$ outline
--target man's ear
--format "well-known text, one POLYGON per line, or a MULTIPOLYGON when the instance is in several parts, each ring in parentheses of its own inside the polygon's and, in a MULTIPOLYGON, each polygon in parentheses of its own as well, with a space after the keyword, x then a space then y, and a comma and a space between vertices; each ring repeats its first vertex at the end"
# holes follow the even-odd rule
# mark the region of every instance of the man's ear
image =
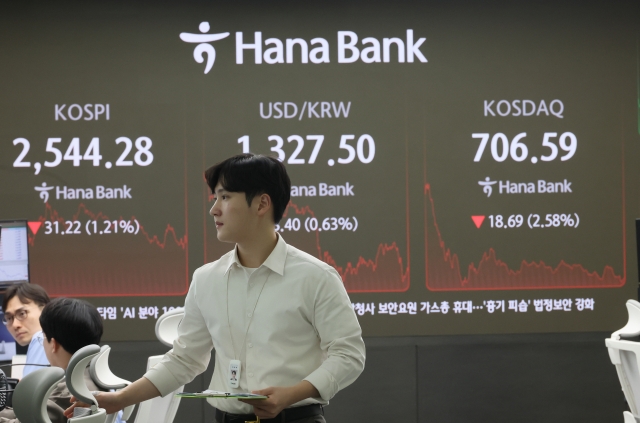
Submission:
POLYGON ((54 339, 56 338, 51 338, 50 342, 49 340, 50 347, 51 345, 51 350, 53 353, 57 353, 61 347, 61 345, 54 339))
POLYGON ((261 194, 259 198, 258 199, 258 207, 257 212, 259 216, 263 216, 269 212, 272 208, 272 203, 269 195, 265 193, 266 194, 261 194))

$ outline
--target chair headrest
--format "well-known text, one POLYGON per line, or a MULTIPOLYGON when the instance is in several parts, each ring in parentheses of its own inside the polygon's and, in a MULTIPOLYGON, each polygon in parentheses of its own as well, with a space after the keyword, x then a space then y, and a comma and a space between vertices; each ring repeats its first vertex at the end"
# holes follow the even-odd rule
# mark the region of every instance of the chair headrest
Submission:
POLYGON ((62 368, 56 367, 48 367, 33 372, 24 377, 18 384, 13 393, 12 402, 15 414, 21 422, 44 423, 51 423, 47 411, 47 401, 52 391, 56 388, 57 384, 63 380, 65 376, 65 372, 62 368))
POLYGON ((101 347, 99 354, 93 357, 90 363, 90 374, 93 381, 99 388, 107 390, 112 389, 121 389, 131 384, 131 382, 117 377, 111 370, 108 363, 109 359, 109 354, 111 350, 110 346, 105 345, 101 347))
POLYGON ((634 337, 640 335, 640 302, 631 299, 626 302, 626 306, 628 311, 629 318, 627 324, 622 328, 617 331, 613 332, 611 338, 618 341, 622 337, 634 337))
POLYGON ((159 341, 172 348, 173 342, 178 336, 178 327, 184 315, 184 308, 177 308, 167 312, 158 318, 155 328, 156 335, 159 341))
POLYGON ((71 358, 65 375, 67 387, 72 394, 79 400, 87 404, 92 405, 92 409, 97 410, 98 406, 98 402, 97 401, 86 385, 84 377, 84 372, 91 359, 100 352, 100 347, 97 345, 87 345, 76 352, 71 358))

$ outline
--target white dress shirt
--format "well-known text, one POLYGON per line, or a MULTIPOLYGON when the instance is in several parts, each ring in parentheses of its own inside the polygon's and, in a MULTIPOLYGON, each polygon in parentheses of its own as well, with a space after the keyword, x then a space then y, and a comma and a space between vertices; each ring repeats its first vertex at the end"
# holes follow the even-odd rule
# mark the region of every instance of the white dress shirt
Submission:
MULTIPOLYGON (((190 381, 205 370, 211 357, 211 350, 215 347, 215 368, 209 389, 230 392, 248 392, 272 386, 292 386, 303 380, 309 381, 320 393, 320 398, 311 398, 292 405, 299 406, 314 403, 326 404, 341 389, 354 382, 364 368, 365 350, 360 327, 340 277, 333 267, 289 245, 279 236, 277 245, 264 263, 251 274, 245 272, 239 261, 236 248, 215 261, 197 269, 185 301, 185 314, 179 326, 178 335, 172 348, 156 366, 144 374, 164 396, 190 381), (233 389, 228 385, 229 361, 238 358, 242 363, 239 388, 233 389)), ((252 406, 233 399, 207 399, 213 406, 223 411, 238 414, 252 414, 252 406)))

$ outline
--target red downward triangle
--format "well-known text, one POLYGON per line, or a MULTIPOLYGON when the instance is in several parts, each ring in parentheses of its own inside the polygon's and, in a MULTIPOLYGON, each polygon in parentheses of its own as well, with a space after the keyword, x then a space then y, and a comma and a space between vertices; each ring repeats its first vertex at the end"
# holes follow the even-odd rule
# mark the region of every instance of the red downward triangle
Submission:
POLYGON ((471 216, 472 219, 478 229, 480 228, 485 218, 485 216, 483 215, 481 216, 471 216))
POLYGON ((34 235, 37 234, 38 231, 42 224, 43 223, 39 221, 36 221, 32 222, 28 222, 28 226, 29 226, 34 235))

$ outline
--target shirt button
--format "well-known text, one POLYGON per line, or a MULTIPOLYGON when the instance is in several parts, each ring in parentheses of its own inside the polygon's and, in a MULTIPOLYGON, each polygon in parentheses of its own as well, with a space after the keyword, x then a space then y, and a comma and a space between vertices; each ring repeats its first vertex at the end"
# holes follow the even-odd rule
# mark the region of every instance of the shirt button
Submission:
POLYGON ((248 343, 248 347, 251 348, 252 348, 252 343, 248 343))
POLYGON ((253 377, 253 373, 249 372, 251 373, 248 373, 249 378, 250 377, 253 377))
POLYGON ((246 315, 249 317, 253 316, 252 315, 252 313, 251 312, 246 315))

